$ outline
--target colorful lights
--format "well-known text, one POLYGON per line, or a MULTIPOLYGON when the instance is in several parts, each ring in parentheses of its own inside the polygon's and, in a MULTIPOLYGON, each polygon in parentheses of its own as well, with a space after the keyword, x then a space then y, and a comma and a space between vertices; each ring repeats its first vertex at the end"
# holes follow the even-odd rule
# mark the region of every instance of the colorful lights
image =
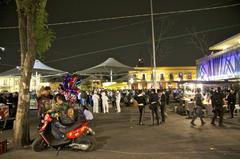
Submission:
POLYGON ((209 58, 204 59, 200 60, 200 61, 197 66, 197 79, 200 80, 207 80, 207 81, 228 79, 231 78, 238 78, 240 75, 240 49, 239 47, 234 49, 233 49, 226 52, 225 53, 215 57, 210 56, 209 58))

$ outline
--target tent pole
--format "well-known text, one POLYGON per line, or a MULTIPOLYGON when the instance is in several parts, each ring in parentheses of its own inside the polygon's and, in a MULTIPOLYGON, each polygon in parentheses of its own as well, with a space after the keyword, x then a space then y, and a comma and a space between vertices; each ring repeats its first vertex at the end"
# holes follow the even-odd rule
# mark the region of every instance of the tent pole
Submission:
POLYGON ((110 76, 111 84, 113 82, 112 69, 110 71, 110 76))
POLYGON ((38 82, 37 78, 38 74, 36 70, 36 74, 35 81, 36 79, 35 86, 35 90, 37 94, 37 88, 38 82))

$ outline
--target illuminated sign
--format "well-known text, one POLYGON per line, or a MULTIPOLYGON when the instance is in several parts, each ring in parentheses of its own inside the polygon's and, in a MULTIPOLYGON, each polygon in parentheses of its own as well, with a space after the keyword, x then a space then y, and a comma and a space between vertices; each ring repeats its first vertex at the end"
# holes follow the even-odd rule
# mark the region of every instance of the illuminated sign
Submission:
POLYGON ((214 54, 208 57, 203 58, 197 61, 197 79, 200 80, 208 80, 206 81, 213 80, 221 80, 233 78, 239 78, 240 76, 240 48, 238 47, 227 51, 214 54))

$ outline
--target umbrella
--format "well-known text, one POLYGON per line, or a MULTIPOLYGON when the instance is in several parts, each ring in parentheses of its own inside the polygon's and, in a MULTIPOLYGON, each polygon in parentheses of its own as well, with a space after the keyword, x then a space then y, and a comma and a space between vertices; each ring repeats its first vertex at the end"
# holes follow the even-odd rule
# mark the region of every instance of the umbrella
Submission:
POLYGON ((112 79, 113 73, 118 74, 116 73, 126 72, 130 70, 133 70, 133 68, 123 64, 113 58, 108 58, 107 60, 100 64, 90 68, 80 71, 79 71, 75 73, 82 74, 110 74, 111 80, 112 83, 112 79))

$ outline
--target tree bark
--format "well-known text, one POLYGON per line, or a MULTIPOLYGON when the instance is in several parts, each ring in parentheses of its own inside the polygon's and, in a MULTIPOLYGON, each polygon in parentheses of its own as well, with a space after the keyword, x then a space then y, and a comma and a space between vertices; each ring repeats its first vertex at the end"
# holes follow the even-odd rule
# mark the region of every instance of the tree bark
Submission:
MULTIPOLYGON (((21 148, 22 146, 30 144, 29 122, 29 109, 30 97, 29 90, 31 77, 36 54, 36 39, 35 41, 33 26, 34 26, 33 21, 33 12, 29 11, 27 12, 23 12, 18 16, 19 20, 19 36, 21 51, 21 75, 19 87, 19 98, 17 111, 16 118, 14 125, 14 140, 15 148, 21 148)), ((20 7, 22 2, 21 0, 17 0, 16 2, 18 7, 20 7)))
POLYGON ((24 15, 25 13, 22 5, 22 1, 20 0, 16 0, 17 8, 18 19, 19 35, 20 46, 21 58, 21 68, 24 62, 25 57, 27 50, 27 34, 26 23, 27 19, 26 21, 26 16, 24 15))

